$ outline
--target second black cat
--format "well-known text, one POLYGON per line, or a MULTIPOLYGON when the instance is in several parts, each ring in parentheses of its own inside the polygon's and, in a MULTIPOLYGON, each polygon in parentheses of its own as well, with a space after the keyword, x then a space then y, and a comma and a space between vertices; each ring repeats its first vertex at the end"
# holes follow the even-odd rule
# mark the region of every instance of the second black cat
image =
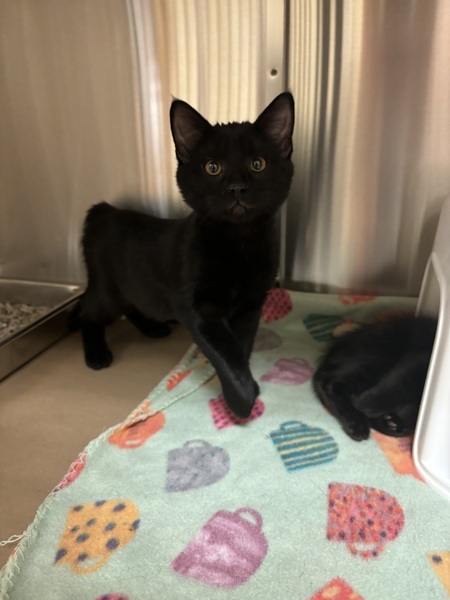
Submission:
POLYGON ((291 93, 282 93, 268 106, 253 124, 248 122, 213 126, 188 104, 177 99, 171 105, 170 120, 178 163, 177 181, 184 200, 194 211, 185 219, 161 219, 130 210, 121 210, 103 202, 91 208, 86 218, 82 242, 88 278, 87 288, 72 316, 72 327, 81 326, 86 364, 93 369, 107 368, 113 360, 105 339, 105 327, 123 314, 141 331, 148 336, 158 337, 170 334, 169 320, 176 320, 182 323, 217 371, 227 405, 239 417, 249 417, 259 390, 249 368, 249 360, 265 296, 274 283, 278 265, 278 240, 275 216, 288 194, 293 173, 291 157, 294 120, 294 103, 291 93))
POLYGON ((415 427, 433 346, 437 323, 433 318, 403 316, 364 325, 359 329, 348 333, 337 339, 325 355, 313 377, 313 387, 320 400, 339 421, 347 434, 353 439, 358 441, 368 438, 371 427, 389 436, 397 437, 409 435, 415 427))

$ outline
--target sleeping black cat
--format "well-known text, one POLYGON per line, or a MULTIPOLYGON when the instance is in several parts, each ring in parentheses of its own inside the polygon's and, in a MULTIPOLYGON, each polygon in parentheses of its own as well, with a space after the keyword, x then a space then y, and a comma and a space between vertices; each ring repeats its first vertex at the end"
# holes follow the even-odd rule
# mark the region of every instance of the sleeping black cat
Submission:
POLYGON ((404 316, 368 324, 337 339, 326 354, 313 377, 313 387, 320 400, 339 421, 347 434, 356 441, 368 438, 371 427, 387 435, 398 437, 409 435, 415 427, 433 346, 437 323, 433 318, 404 316))
POLYGON ((226 403, 236 415, 248 418, 259 390, 249 368, 249 359, 265 296, 274 283, 278 265, 278 242, 275 216, 288 194, 293 173, 291 158, 294 120, 294 102, 291 93, 282 93, 268 106, 253 124, 248 122, 211 125, 187 103, 175 99, 170 109, 170 123, 178 160, 177 181, 184 200, 194 211, 185 219, 161 219, 129 210, 120 210, 106 203, 94 205, 86 217, 82 242, 88 277, 87 288, 71 318, 72 328, 81 326, 86 364, 93 369, 103 369, 112 363, 112 355, 105 341, 105 327, 123 314, 142 332, 152 338, 170 334, 169 320, 178 320, 188 329, 194 340, 215 368, 220 379, 226 403))

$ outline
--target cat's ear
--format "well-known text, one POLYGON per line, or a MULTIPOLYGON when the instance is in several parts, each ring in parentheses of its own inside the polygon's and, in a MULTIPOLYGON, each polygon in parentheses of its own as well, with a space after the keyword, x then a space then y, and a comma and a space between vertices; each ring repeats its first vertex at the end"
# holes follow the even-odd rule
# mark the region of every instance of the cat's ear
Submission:
POLYGON ((276 97, 262 113, 255 122, 254 125, 272 139, 278 147, 282 158, 289 158, 292 152, 292 137, 294 125, 294 100, 291 93, 285 92, 276 97))
POLYGON ((190 154, 204 136, 212 127, 207 120, 202 117, 197 111, 184 101, 178 100, 173 100, 170 111, 170 122, 172 134, 175 145, 177 159, 183 163, 189 162, 190 154))

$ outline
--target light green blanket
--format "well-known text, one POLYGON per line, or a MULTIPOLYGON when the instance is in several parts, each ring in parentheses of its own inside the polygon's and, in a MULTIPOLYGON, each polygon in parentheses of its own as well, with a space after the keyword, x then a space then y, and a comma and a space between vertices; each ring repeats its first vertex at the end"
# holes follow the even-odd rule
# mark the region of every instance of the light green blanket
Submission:
POLYGON ((213 369, 195 347, 174 370, 125 421, 90 443, 74 462, 64 480, 47 498, 0 577, 0 598, 14 600, 154 600, 214 599, 292 600, 430 600, 446 598, 450 591, 450 505, 420 480, 411 461, 409 440, 374 435, 360 444, 349 439, 312 393, 311 372, 330 340, 355 322, 369 321, 390 310, 413 310, 412 299, 345 297, 292 293, 277 290, 268 298, 251 361, 253 373, 262 389, 251 418, 239 423, 225 407, 213 369))

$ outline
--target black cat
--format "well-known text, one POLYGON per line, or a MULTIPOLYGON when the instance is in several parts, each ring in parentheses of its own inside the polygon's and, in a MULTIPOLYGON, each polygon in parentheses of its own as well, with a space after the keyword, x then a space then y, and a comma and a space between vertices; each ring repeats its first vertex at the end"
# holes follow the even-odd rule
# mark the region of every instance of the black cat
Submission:
POLYGON ((365 325, 337 339, 326 354, 313 377, 313 387, 320 400, 339 421, 347 434, 356 441, 368 438, 371 427, 387 435, 398 437, 409 435, 415 427, 433 346, 437 323, 434 319, 425 317, 399 316, 365 325))
POLYGON ((107 368, 113 360, 105 340, 105 327, 123 314, 143 333, 151 337, 161 337, 170 333, 169 320, 178 320, 188 329, 194 340, 215 368, 220 379, 226 403, 236 415, 248 418, 259 391, 250 371, 249 360, 264 300, 275 279, 278 265, 278 239, 275 215, 287 197, 293 174, 291 157, 294 120, 294 102, 291 93, 281 93, 263 112, 254 123, 247 122, 211 125, 187 103, 176 99, 171 105, 170 122, 178 160, 177 181, 184 200, 194 211, 185 219, 161 219, 129 210, 121 210, 106 203, 97 204, 90 209, 86 217, 82 242, 88 278, 87 288, 71 318, 72 327, 81 326, 86 364, 93 369, 107 368))

